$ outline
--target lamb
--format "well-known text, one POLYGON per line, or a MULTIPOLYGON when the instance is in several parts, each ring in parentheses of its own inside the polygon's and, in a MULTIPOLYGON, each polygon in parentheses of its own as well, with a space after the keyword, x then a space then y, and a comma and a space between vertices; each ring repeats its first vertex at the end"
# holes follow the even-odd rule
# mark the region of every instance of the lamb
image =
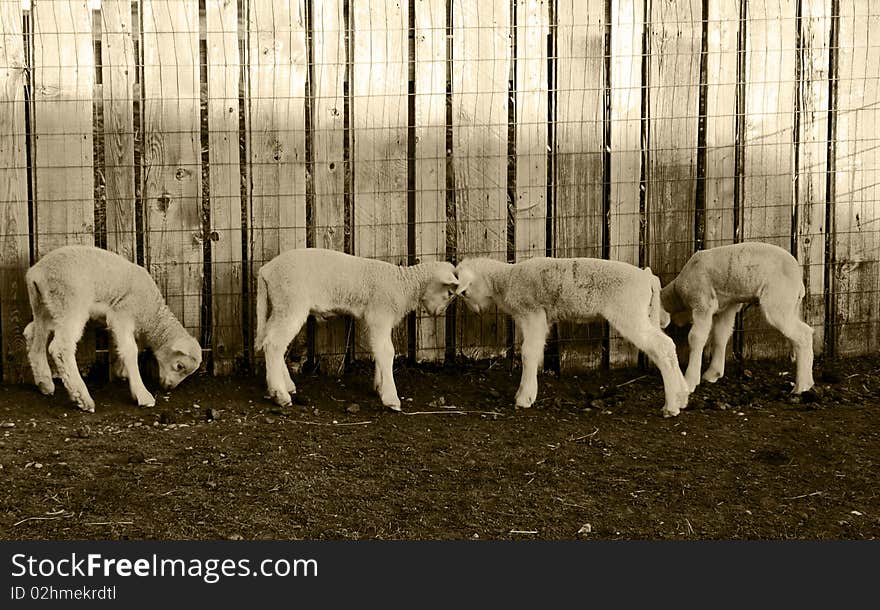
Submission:
POLYGON ((736 315, 745 304, 759 303, 767 321, 785 335, 793 346, 797 369, 794 393, 804 392, 813 386, 813 330, 800 319, 801 303, 805 292, 800 265, 790 253, 775 245, 757 242, 747 242, 697 251, 686 263, 676 278, 661 290, 661 303, 675 324, 682 326, 692 320, 693 324, 688 337, 690 352, 685 379, 691 393, 699 383, 703 351, 711 334, 711 363, 702 377, 707 382, 715 382, 724 375, 726 346, 733 331, 736 315))
POLYGON ((553 258, 537 257, 513 264, 486 258, 471 258, 463 260, 455 269, 459 282, 456 292, 471 310, 478 313, 494 303, 513 318, 522 335, 522 377, 515 399, 516 408, 529 408, 537 398, 537 370, 541 366, 545 341, 552 323, 562 320, 583 321, 602 316, 623 336, 647 354, 660 370, 665 386, 665 404, 661 413, 666 417, 676 416, 687 404, 688 392, 676 359, 675 344, 661 329, 660 281, 649 269, 643 270, 623 262, 589 258, 553 258))
POLYGON ((266 380, 270 398, 282 406, 289 406, 296 387, 284 362, 287 347, 301 329, 310 314, 322 319, 340 314, 349 314, 365 322, 374 361, 374 389, 378 391, 383 405, 399 412, 401 404, 393 377, 394 348, 391 336, 392 328, 421 304, 432 315, 442 314, 454 296, 454 289, 457 284, 453 266, 449 262, 434 261, 404 267, 377 260, 358 257, 336 251, 316 248, 301 248, 284 252, 262 266, 258 275, 255 350, 265 352, 266 380))
POLYGON ((155 282, 146 270, 119 255, 93 246, 69 245, 50 251, 26 272, 25 277, 33 319, 24 330, 30 364, 37 386, 44 395, 53 395, 55 388, 47 354, 51 355, 57 371, 72 400, 84 411, 94 412, 95 404, 80 376, 75 358, 76 346, 90 318, 104 321, 116 346, 119 376, 128 379, 131 393, 141 407, 155 406, 155 399, 143 383, 138 367, 138 341, 151 349, 158 363, 162 388, 171 389, 200 367, 202 360, 201 345, 187 332, 167 306, 155 282))

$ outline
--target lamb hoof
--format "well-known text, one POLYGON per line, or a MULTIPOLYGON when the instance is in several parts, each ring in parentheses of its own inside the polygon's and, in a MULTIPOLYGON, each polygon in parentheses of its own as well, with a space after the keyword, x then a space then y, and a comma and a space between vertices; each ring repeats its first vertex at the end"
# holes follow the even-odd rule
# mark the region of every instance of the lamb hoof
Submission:
POLYGON ((78 407, 83 411, 90 413, 95 413, 95 405, 93 400, 89 397, 84 398, 77 398, 75 401, 78 407))
POLYGON ((50 381, 42 381, 38 382, 38 388, 40 392, 44 395, 49 396, 53 396, 55 389, 54 382, 50 381))
POLYGON ((702 377, 703 381, 709 382, 710 383, 714 383, 718 381, 723 375, 723 374, 713 370, 709 369, 704 373, 702 377))
POLYGON ((289 393, 285 391, 274 390, 270 392, 269 398, 275 402, 278 405, 282 407, 289 407, 293 404, 289 393))
POLYGON ((693 393, 697 387, 698 383, 692 383, 686 380, 685 386, 686 385, 687 392, 689 395, 693 393))
POLYGON ((662 414, 664 418, 677 417, 681 411, 677 408, 671 409, 666 407, 662 408, 662 414))
POLYGON ((155 407, 155 399, 152 395, 148 394, 146 396, 142 396, 137 398, 138 405, 139 407, 148 408, 155 407))
POLYGON ((388 404, 384 405, 387 407, 391 410, 397 412, 402 412, 401 404, 397 403, 399 404, 388 404))

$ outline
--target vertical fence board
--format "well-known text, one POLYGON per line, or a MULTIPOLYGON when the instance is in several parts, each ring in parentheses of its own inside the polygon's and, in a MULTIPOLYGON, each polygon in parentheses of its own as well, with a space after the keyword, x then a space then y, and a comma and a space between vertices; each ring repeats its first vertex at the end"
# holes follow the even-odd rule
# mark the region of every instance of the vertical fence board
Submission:
MULTIPOLYGON (((312 133, 314 201, 315 247, 344 251, 346 242, 344 184, 344 112, 345 42, 343 7, 342 0, 314 1, 313 28, 314 68, 314 88, 312 133)), ((337 372, 344 361, 346 350, 346 324, 343 318, 332 318, 317 326, 315 351, 319 366, 326 372, 337 372)))
POLYGON ((705 218, 704 248, 709 248, 734 243, 734 198, 736 146, 737 45, 739 26, 739 0, 716 0, 709 2, 707 54, 706 113, 706 143, 705 218))
POLYGON ((94 244, 94 203, 92 101, 95 76, 91 15, 86 0, 61 0, 48 2, 43 0, 33 4, 35 81, 34 108, 37 257, 68 243, 94 244))
MULTIPOLYGON (((446 260, 446 167, 445 140, 446 96, 446 0, 415 0, 415 137, 416 191, 415 211, 416 233, 415 254, 420 261, 446 260)), ((445 353, 445 316, 432 317, 421 311, 417 315, 416 358, 420 361, 442 361, 445 353)))
MULTIPOLYGON (((408 255, 407 228, 407 178, 408 6, 403 0, 354 0, 353 5, 354 40, 353 51, 352 155, 354 178, 354 250, 357 255, 398 264, 406 264, 408 255)), ((404 323, 394 329, 395 352, 399 354, 407 352, 407 329, 404 323)))
POLYGON ((119 253, 131 262, 136 259, 135 184, 133 107, 133 88, 135 81, 135 71, 131 0, 104 0, 102 4, 102 37, 101 42, 102 70, 104 165, 106 204, 107 249, 119 253))
POLYGON ((237 3, 226 0, 206 0, 208 107, 208 144, 211 232, 212 332, 212 346, 214 374, 228 374, 233 371, 236 359, 243 356, 243 339, 241 298, 242 282, 242 267, 241 194, 239 156, 239 95, 240 61, 239 57, 237 3))
MULTIPOLYGON (((250 50, 250 159, 252 204, 251 217, 251 257, 254 279, 260 267, 285 250, 306 246, 305 88, 307 56, 305 34, 305 9, 303 0, 281 3, 270 0, 249 0, 250 50)), ((302 359, 306 350, 304 343, 298 340, 291 349, 302 359)))
POLYGON ((166 0, 145 0, 143 4, 144 86, 144 196, 146 223, 145 259, 171 310, 193 336, 200 337, 202 280, 203 276, 200 146, 198 19, 197 3, 166 0))
POLYGON ((19 382, 28 376, 26 349, 22 334, 23 328, 31 318, 24 276, 29 264, 29 237, 27 191, 25 113, 24 89, 26 81, 26 61, 22 28, 21 0, 0 0, 0 334, 0 367, 3 382, 19 382))
MULTIPOLYGON (((642 69, 642 47, 644 0, 612 0, 611 7, 612 32, 611 41, 611 185, 609 226, 610 230, 610 258, 635 265, 639 264, 641 223, 640 204, 642 69)), ((610 344, 610 363, 617 366, 636 365, 639 350, 612 330, 610 344)))
MULTIPOLYGON (((488 256, 502 260, 507 259, 507 148, 508 84, 510 61, 510 0, 486 0, 479 2, 453 0, 453 58, 454 62, 452 94, 453 164, 457 229, 457 249, 459 260, 468 256, 488 256)), ((487 358, 504 354, 506 345, 507 321, 495 308, 479 316, 466 311, 467 307, 459 306, 457 347, 460 354, 474 358, 487 358)))
MULTIPOLYGON (((95 73, 91 12, 85 0, 41 1, 33 3, 32 13, 34 33, 34 131, 35 249, 37 258, 58 247, 68 244, 94 244, 94 200, 93 97, 95 73)), ((81 371, 86 372, 95 361, 95 335, 92 329, 87 329, 77 347, 77 361, 81 371)))
POLYGON ((801 32, 803 52, 800 118, 798 179, 798 196, 797 257, 804 269, 805 296, 803 302, 803 318, 814 330, 814 352, 820 353, 824 344, 825 299, 824 294, 825 284, 824 280, 827 150, 827 114, 829 99, 829 60, 831 0, 804 0, 803 5, 801 32))
POLYGON ((516 72, 516 152, 515 252, 517 261, 546 254, 546 249, 548 110, 548 87, 547 36, 549 29, 549 13, 548 0, 521 0, 517 2, 516 39, 517 43, 516 72))
MULTIPOLYGON (((762 0, 748 3, 749 20, 746 41, 746 127, 743 139, 744 150, 743 209, 742 241, 761 241, 775 244, 790 251, 794 199, 793 194, 793 134, 795 101, 796 23, 796 4, 794 0, 762 0)), ((747 358, 788 356, 790 350, 786 339, 768 324, 759 308, 751 307, 743 313, 743 353, 747 358)))
POLYGON ((836 164, 835 259, 834 276, 836 315, 833 323, 837 325, 836 350, 842 356, 870 353, 880 348, 880 295, 877 290, 880 279, 880 226, 880 156, 877 145, 878 113, 880 106, 880 64, 877 54, 880 49, 880 8, 855 0, 840 0, 839 67, 836 164))
POLYGON ((699 103, 701 33, 700 21, 702 0, 653 0, 651 4, 650 69, 650 158, 647 189, 648 233, 648 264, 664 285, 673 280, 693 252, 694 244, 697 140, 699 103))
MULTIPOLYGON (((605 85, 604 50, 605 16, 603 0, 559 0, 557 7, 557 47, 555 161, 556 196, 554 214, 555 255, 559 257, 584 257, 601 258, 604 230, 606 220, 603 210, 604 90, 605 85)), ((602 363, 602 325, 560 322, 558 326, 560 370, 574 372, 597 368, 602 363)))

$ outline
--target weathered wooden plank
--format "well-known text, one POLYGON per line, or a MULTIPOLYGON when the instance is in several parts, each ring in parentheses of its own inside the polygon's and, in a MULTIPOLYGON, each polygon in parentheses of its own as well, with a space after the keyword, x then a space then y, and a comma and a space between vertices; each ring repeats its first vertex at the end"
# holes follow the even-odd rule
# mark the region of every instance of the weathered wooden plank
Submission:
POLYGON ((38 257, 59 246, 71 243, 94 244, 94 203, 92 101, 95 74, 92 41, 91 13, 85 0, 59 0, 51 2, 35 2, 32 9, 34 33, 34 111, 36 210, 36 249, 38 257))
MULTIPOLYGON (((640 209, 641 133, 642 78, 641 74, 644 0, 612 0, 611 9, 612 30, 611 43, 611 184, 609 220, 610 236, 610 258, 638 265, 639 259, 641 214, 640 209)), ((637 364, 638 349, 611 330, 609 360, 613 366, 628 366, 637 364)))
MULTIPOLYGON (((312 136, 314 200, 315 246, 341 251, 345 249, 346 238, 344 188, 344 83, 346 66, 343 0, 329 0, 314 3, 313 25, 314 85, 312 136)), ((326 372, 337 372, 344 361, 347 345, 345 319, 332 318, 317 326, 315 354, 320 368, 326 372)))
POLYGON ((880 46, 880 11, 865 2, 840 2, 839 68, 835 189, 835 252, 834 283, 836 307, 836 349, 839 356, 874 353, 880 345, 880 233, 877 226, 880 219, 880 156, 877 144, 878 121, 880 109, 880 62, 876 53, 880 46))
POLYGON ((198 3, 167 0, 145 0, 143 4, 144 90, 144 199, 146 223, 145 256, 147 266, 164 295, 169 307, 191 334, 200 336, 203 271, 200 148, 198 18, 198 3))
POLYGON ((215 375, 228 374, 234 370, 236 360, 243 357, 242 274, 241 192, 239 158, 239 90, 240 68, 238 33, 237 2, 226 0, 206 0, 208 107, 208 144, 211 232, 212 335, 213 369, 215 375))
POLYGON ((135 184, 133 109, 133 88, 136 76, 132 30, 131 0, 104 0, 101 9, 101 33, 104 163, 106 205, 107 249, 118 253, 132 261, 136 259, 135 184))
POLYGON ((737 44, 739 28, 739 12, 740 0, 715 0, 709 3, 708 19, 706 105, 706 179, 704 248, 730 244, 734 242, 734 198, 736 147, 737 44))
POLYGON ((516 151, 515 254, 517 261, 546 254, 548 111, 548 86, 547 37, 549 29, 549 13, 548 0, 522 0, 516 4, 517 15, 516 26, 516 151))
MULTIPOLYGON (((398 264, 407 264, 407 164, 408 17, 407 4, 398 0, 358 0, 352 3, 354 31, 353 56, 352 145, 354 217, 354 251, 357 255, 398 264)), ((393 332, 396 354, 406 354, 408 345, 406 324, 399 324, 393 332)), ((367 341, 362 333, 358 340, 367 341)))
POLYGON ((829 101, 829 61, 831 0, 807 0, 802 3, 802 14, 800 38, 803 47, 802 80, 800 104, 800 130, 798 136, 798 197, 797 256, 804 269, 805 296, 803 303, 804 320, 814 329, 814 351, 821 354, 824 343, 825 301, 824 297, 826 194, 827 150, 827 113, 829 101))
POLYGON ((650 135, 650 151, 647 188, 648 242, 647 263, 664 285, 673 280, 694 251, 697 142, 699 102, 702 0, 654 1, 651 5, 649 97, 650 135))
MULTIPOLYGON (((94 195, 93 96, 95 73, 91 12, 85 0, 60 0, 51 2, 35 2, 32 9, 34 57, 34 135, 33 178, 35 186, 35 249, 37 258, 57 247, 70 243, 94 244, 94 195)), ((95 360, 95 332, 88 327, 77 347, 77 361, 82 373, 87 375, 95 360)))
MULTIPOLYGON (((452 109, 454 193, 457 229, 457 249, 459 260, 471 256, 488 256, 502 260, 507 258, 507 150, 508 82, 510 63, 510 4, 508 0, 486 0, 479 2, 453 0, 453 56, 452 109)), ((505 352, 508 320, 494 309, 477 316, 459 305, 457 346, 459 353, 471 358, 485 358, 499 356, 505 352)))
MULTIPOLYGON (((307 67, 307 53, 304 27, 305 9, 303 0, 279 3, 272 0, 251 0, 249 4, 250 118, 251 226, 251 259, 255 278, 259 267, 284 250, 306 246, 305 86, 307 67)), ((300 340, 290 349, 302 358, 306 347, 300 340)))
MULTIPOLYGON (((415 0, 415 138, 416 190, 415 215, 416 231, 415 254, 420 261, 446 260, 446 159, 445 149, 446 32, 446 0, 415 0)), ((417 314, 416 356, 418 361, 442 361, 445 354, 445 316, 433 317, 420 310, 417 314)))
POLYGON ((30 377, 25 345, 21 331, 31 318, 24 275, 29 265, 29 252, 26 155, 25 110, 24 91, 27 67, 22 30, 21 0, 0 0, 0 359, 0 370, 4 382, 19 382, 30 377))
MULTIPOLYGON (((796 44, 796 0, 768 0, 747 5, 748 23, 746 41, 746 97, 745 101, 746 123, 743 136, 744 168, 742 207, 742 241, 760 241, 776 244, 790 251, 792 230, 794 166, 793 133, 796 84, 795 78, 796 44)), ((790 351, 788 343, 782 335, 770 327, 759 308, 751 307, 743 313, 743 356, 748 359, 767 357, 787 357, 790 351)))
MULTIPOLYGON (((558 58, 556 74, 557 96, 556 103, 555 162, 556 196, 554 214, 555 255, 559 257, 584 257, 601 258, 606 219, 603 211, 604 131, 604 91, 606 80, 604 64, 605 4, 603 0, 560 0, 557 7, 557 50, 558 58)), ((598 368, 602 362, 603 324, 577 324, 563 322, 558 325, 560 369, 566 373, 598 368)))

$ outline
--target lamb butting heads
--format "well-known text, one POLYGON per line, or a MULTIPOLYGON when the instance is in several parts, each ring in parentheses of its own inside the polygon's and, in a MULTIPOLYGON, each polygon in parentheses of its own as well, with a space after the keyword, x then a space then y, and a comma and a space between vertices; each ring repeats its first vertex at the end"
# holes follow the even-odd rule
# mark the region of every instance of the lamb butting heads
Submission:
POLYGON ((674 343, 660 328, 662 313, 659 300, 660 280, 648 269, 643 270, 623 262, 586 258, 551 258, 539 257, 513 264, 505 263, 487 258, 473 258, 462 261, 455 270, 460 283, 456 291, 472 311, 479 312, 493 303, 512 316, 522 335, 522 378, 515 400, 517 407, 529 408, 537 397, 537 372, 542 363, 545 342, 551 324, 560 320, 583 321, 602 316, 623 336, 645 352, 661 371, 665 389, 664 416, 676 416, 687 404, 688 392, 677 362, 674 343))
POLYGON ((375 364, 374 387, 379 393, 383 404, 400 411, 400 403, 393 377, 394 349, 391 336, 392 328, 421 303, 432 316, 443 313, 454 295, 454 289, 457 284, 453 266, 447 262, 428 262, 406 267, 323 249, 305 248, 286 251, 261 267, 257 284, 257 325, 255 349, 265 353, 267 386, 271 398, 280 406, 289 406, 296 387, 284 362, 286 349, 311 314, 321 319, 340 314, 349 314, 365 323, 375 364))
POLYGON ((55 390, 47 355, 47 346, 60 377, 72 400, 84 411, 94 412, 94 403, 79 373, 75 358, 76 346, 89 319, 104 320, 118 353, 117 369, 119 376, 128 379, 131 393, 140 406, 155 406, 155 400, 142 381, 137 362, 138 342, 151 349, 158 363, 161 386, 172 389, 202 365, 202 351, 199 344, 178 321, 167 306, 155 282, 146 270, 117 254, 92 246, 71 245, 58 248, 48 253, 26 272, 26 281, 33 318, 24 331, 30 363, 36 383, 43 394, 52 395, 55 390))
POLYGON ((805 293, 801 267, 795 258, 785 250, 774 245, 757 242, 748 242, 698 251, 690 258, 676 278, 662 289, 661 296, 663 307, 678 326, 692 320, 692 327, 688 336, 690 352, 685 379, 691 392, 699 384, 704 347, 711 335, 711 364, 701 378, 713 383, 724 375, 726 347, 733 330, 736 315, 745 304, 759 303, 767 321, 785 335, 793 345, 797 369, 794 393, 806 391, 813 386, 813 331, 800 317, 802 299, 805 293))

